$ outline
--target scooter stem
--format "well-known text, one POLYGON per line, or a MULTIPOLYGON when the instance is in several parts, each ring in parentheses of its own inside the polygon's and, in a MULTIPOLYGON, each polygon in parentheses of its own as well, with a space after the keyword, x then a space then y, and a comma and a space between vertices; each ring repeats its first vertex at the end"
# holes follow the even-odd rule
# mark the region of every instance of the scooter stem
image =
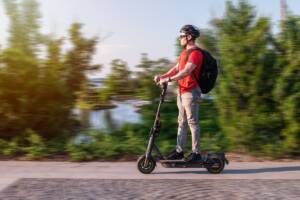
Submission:
POLYGON ((162 86, 162 91, 160 96, 160 100, 156 113, 156 115, 154 124, 154 128, 155 128, 159 120, 160 115, 160 111, 161 105, 164 101, 165 96, 166 94, 168 83, 164 83, 160 86, 162 86))
POLYGON ((160 100, 164 101, 164 99, 167 89, 168 83, 163 83, 162 86, 162 91, 160 96, 160 100))
POLYGON ((156 113, 155 120, 153 126, 150 131, 150 137, 147 148, 146 155, 146 161, 145 159, 146 163, 148 159, 151 154, 153 148, 154 142, 156 135, 160 130, 160 111, 161 105, 164 101, 165 96, 167 88, 168 83, 164 83, 160 86, 162 86, 162 91, 160 96, 160 100, 156 113))

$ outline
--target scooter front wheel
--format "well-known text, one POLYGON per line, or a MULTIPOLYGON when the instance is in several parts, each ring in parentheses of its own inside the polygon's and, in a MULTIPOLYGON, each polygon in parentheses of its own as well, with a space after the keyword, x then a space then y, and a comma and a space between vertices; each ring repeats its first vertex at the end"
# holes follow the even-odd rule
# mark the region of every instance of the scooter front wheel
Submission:
POLYGON ((141 155, 137 161, 137 167, 140 172, 144 174, 149 174, 155 169, 156 165, 156 164, 155 160, 151 157, 147 159, 145 155, 141 155))

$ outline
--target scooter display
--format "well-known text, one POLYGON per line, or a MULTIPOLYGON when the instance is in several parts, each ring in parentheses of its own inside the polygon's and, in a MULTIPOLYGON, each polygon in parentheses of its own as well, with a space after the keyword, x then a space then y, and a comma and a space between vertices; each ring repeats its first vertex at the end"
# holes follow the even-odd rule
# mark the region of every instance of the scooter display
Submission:
POLYGON ((156 113, 155 120, 153 126, 150 130, 148 145, 145 154, 140 156, 137 161, 137 167, 140 172, 144 174, 150 174, 155 168, 158 161, 162 166, 168 168, 206 168, 209 173, 217 174, 222 172, 226 164, 230 164, 229 163, 225 156, 225 153, 221 152, 217 153, 207 153, 205 154, 201 153, 201 160, 197 161, 188 161, 184 159, 178 160, 169 160, 160 152, 159 148, 155 143, 156 138, 159 136, 161 124, 160 119, 160 113, 161 107, 165 99, 168 83, 164 83, 161 87, 162 87, 162 91, 160 95, 160 99, 158 107, 156 113), (153 156, 153 149, 158 155, 153 156))

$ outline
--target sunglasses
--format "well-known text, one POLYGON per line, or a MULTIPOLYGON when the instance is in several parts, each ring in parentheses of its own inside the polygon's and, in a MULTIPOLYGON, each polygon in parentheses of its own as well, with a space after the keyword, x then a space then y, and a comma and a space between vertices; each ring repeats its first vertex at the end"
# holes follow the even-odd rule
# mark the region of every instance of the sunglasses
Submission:
POLYGON ((180 35, 179 38, 181 39, 187 36, 188 35, 180 35))

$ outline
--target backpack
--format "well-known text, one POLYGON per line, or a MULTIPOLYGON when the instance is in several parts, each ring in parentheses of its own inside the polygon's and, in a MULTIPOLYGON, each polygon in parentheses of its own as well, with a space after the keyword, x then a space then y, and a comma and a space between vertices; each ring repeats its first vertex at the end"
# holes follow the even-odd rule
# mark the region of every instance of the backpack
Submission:
MULTIPOLYGON (((218 67, 217 60, 207 51, 197 47, 193 48, 188 50, 186 55, 186 59, 188 59, 189 55, 194 51, 201 51, 203 56, 203 61, 200 73, 200 79, 198 80, 196 80, 203 94, 206 94, 211 91, 215 84, 218 74, 218 67)), ((193 74, 193 78, 196 79, 194 75, 193 74)))

